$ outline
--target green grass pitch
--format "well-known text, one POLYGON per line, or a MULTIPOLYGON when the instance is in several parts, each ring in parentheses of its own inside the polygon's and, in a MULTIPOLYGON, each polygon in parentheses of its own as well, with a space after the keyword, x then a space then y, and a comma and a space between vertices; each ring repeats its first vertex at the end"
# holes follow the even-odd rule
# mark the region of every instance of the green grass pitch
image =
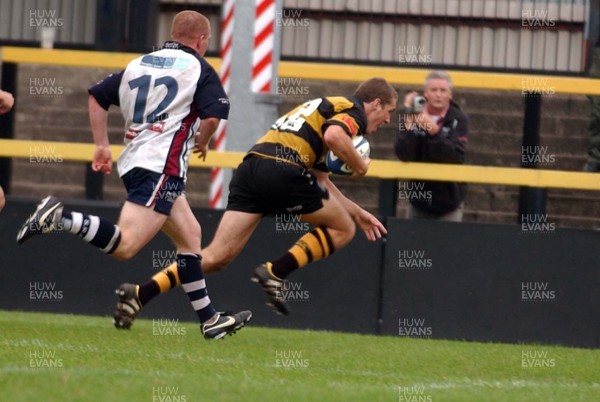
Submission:
POLYGON ((371 336, 326 332, 286 330, 253 327, 252 323, 232 337, 217 341, 204 341, 197 325, 169 320, 138 320, 130 331, 116 331, 108 317, 97 317, 0 311, 0 399, 4 401, 263 401, 462 401, 600 401, 600 351, 541 345, 515 345, 371 336))

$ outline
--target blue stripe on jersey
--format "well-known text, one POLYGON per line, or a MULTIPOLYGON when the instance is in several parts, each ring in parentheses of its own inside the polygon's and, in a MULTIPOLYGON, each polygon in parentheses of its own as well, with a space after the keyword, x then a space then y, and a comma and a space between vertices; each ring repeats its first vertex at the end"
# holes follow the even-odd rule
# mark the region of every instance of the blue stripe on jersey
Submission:
POLYGON ((166 57, 156 56, 152 54, 149 54, 142 57, 142 59, 140 63, 142 66, 146 66, 161 69, 171 69, 175 63, 176 57, 166 57))

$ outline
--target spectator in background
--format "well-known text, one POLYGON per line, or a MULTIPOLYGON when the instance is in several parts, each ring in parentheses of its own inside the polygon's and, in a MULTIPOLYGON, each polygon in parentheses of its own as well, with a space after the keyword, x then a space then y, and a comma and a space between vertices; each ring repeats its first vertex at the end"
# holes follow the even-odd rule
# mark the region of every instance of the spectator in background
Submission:
MULTIPOLYGON (((589 96, 590 104, 590 115, 587 130, 590 141, 588 151, 588 160, 584 166, 583 170, 587 172, 600 172, 600 96, 589 96)), ((589 40, 587 56, 588 61, 586 70, 591 78, 600 78, 600 0, 592 0, 590 4, 590 15, 589 40)))
MULTIPOLYGON (((0 114, 4 114, 9 112, 12 108, 14 104, 14 98, 12 94, 8 92, 0 90, 0 114)), ((3 190, 0 185, 0 209, 1 211, 5 204, 5 199, 3 190)))
POLYGON ((0 90, 0 114, 4 114, 9 112, 12 108, 14 104, 14 99, 12 94, 8 92, 0 90))
MULTIPOLYGON (((395 146, 396 155, 404 161, 463 164, 467 147, 468 125, 468 117, 452 99, 452 82, 450 77, 445 71, 431 71, 426 78, 423 97, 416 92, 411 92, 406 95, 400 117, 400 130, 395 146)), ((406 183, 399 191, 410 201, 406 218, 421 219, 435 219, 462 222, 464 202, 468 186, 464 183, 431 181, 414 181, 406 183)))

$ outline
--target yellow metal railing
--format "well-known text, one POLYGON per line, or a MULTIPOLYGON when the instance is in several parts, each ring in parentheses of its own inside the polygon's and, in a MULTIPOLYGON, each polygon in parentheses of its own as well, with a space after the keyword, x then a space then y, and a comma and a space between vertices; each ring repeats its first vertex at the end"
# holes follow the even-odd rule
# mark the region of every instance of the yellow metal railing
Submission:
MULTIPOLYGON (((593 190, 600 190, 600 174, 536 169, 505 168, 463 165, 420 163, 379 160, 373 160, 366 176, 384 179, 411 179, 449 181, 461 181, 470 183, 491 184, 553 188, 593 190)), ((92 159, 94 144, 81 143, 17 140, 0 139, 0 157, 24 158, 36 161, 75 161, 90 162, 92 159)), ((244 152, 223 152, 209 151, 205 162, 192 155, 189 166, 206 168, 215 167, 236 168, 244 156, 244 152)), ((123 145, 112 145, 112 149, 114 160, 123 151, 123 145)))

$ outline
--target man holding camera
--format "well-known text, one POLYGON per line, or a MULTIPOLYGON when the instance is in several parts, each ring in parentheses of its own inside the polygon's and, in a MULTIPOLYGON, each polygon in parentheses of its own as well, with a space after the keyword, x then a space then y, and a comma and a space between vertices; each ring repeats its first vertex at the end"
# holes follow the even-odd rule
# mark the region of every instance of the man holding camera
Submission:
MULTIPOLYGON (((409 92, 404 99, 404 108, 400 115, 400 130, 395 146, 395 152, 400 160, 418 162, 463 164, 468 140, 468 117, 452 99, 452 82, 450 77, 445 71, 431 71, 426 78, 423 97, 416 92, 409 92)), ((463 215, 464 200, 468 186, 464 183, 433 181, 412 181, 400 187, 400 197, 410 201, 406 218, 419 219, 434 219, 461 222, 463 215)))

